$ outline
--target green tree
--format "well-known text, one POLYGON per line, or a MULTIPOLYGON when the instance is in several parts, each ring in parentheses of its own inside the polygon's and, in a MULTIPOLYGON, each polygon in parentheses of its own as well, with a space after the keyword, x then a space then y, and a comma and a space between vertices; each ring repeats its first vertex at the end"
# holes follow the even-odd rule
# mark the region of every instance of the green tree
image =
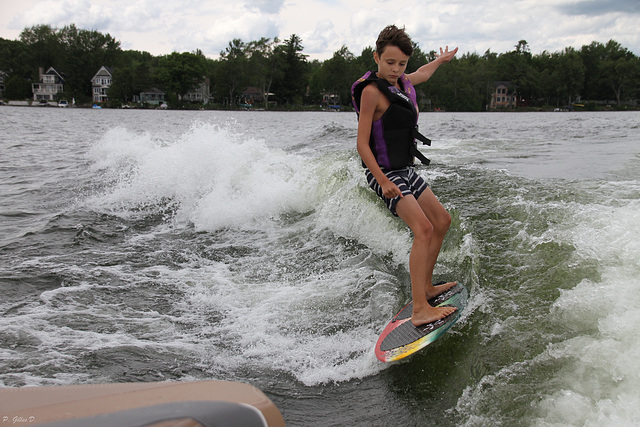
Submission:
POLYGON ((637 78, 637 60, 631 52, 624 48, 616 41, 610 40, 605 47, 606 51, 606 55, 601 64, 603 73, 606 77, 606 85, 615 98, 619 107, 622 103, 623 95, 627 92, 631 92, 631 88, 635 78, 637 78))
POLYGON ((134 84, 135 74, 134 70, 128 66, 121 66, 114 69, 112 77, 112 82, 107 93, 109 100, 113 101, 117 100, 125 104, 133 99, 135 92, 134 84))
POLYGON ((323 62, 315 74, 317 77, 317 86, 321 94, 326 93, 338 95, 342 104, 346 104, 350 102, 351 98, 350 91, 352 83, 364 73, 356 68, 356 64, 355 57, 346 46, 343 46, 333 54, 332 58, 323 62))
POLYGON ((0 70, 10 75, 17 74, 27 78, 31 73, 29 50, 25 44, 16 40, 7 40, 0 37, 0 70))
POLYGON ((182 53, 173 52, 172 54, 161 57, 158 66, 158 80, 162 85, 165 91, 172 95, 171 99, 175 102, 179 101, 182 97, 203 82, 206 71, 205 59, 200 55, 188 52, 182 53))
POLYGON ((235 105, 239 97, 240 93, 246 86, 246 78, 248 71, 247 45, 239 39, 235 39, 228 44, 225 50, 220 53, 220 65, 217 70, 217 75, 215 80, 222 93, 229 94, 225 101, 225 104, 231 105, 235 105))
POLYGON ((4 83, 5 89, 3 95, 4 99, 19 100, 31 98, 31 88, 30 79, 32 72, 32 68, 30 65, 30 54, 26 45, 19 41, 8 40, 0 38, 0 71, 4 72, 6 76, 4 83))
POLYGON ((8 100, 23 100, 31 98, 32 94, 32 88, 29 80, 22 76, 18 74, 10 74, 5 81, 5 88, 3 93, 3 97, 8 100))
POLYGON ((515 50, 502 54, 497 57, 496 66, 497 80, 509 81, 517 86, 517 93, 520 98, 531 99, 535 91, 535 77, 533 72, 532 59, 529 46, 525 40, 520 40, 515 46, 515 50))
POLYGON ((154 85, 151 74, 152 65, 155 60, 150 53, 130 50, 120 52, 116 59, 113 69, 112 83, 108 92, 108 96, 110 100, 118 100, 123 103, 126 103, 133 100, 133 96, 141 92, 152 88, 154 85))
POLYGON ((631 97, 636 94, 639 69, 638 58, 614 40, 610 40, 606 45, 595 41, 588 45, 583 46, 580 53, 584 65, 587 71, 584 84, 584 91, 586 99, 606 100, 615 97, 617 104, 620 105, 625 96, 631 97))
POLYGON ((573 101, 581 92, 584 84, 584 78, 585 72, 583 63, 578 53, 572 48, 566 48, 558 57, 556 62, 554 71, 556 84, 556 91, 560 103, 564 104, 566 102, 569 106, 573 101))
POLYGON ((274 87, 277 98, 288 104, 302 104, 308 81, 306 55, 302 54, 303 48, 301 38, 293 33, 287 40, 276 48, 276 53, 282 66, 282 72, 274 82, 274 87))
POLYGON ((359 57, 356 58, 356 66, 361 72, 359 77, 364 74, 368 71, 377 71, 377 64, 376 64, 373 56, 374 50, 372 47, 365 47, 362 51, 359 57))
POLYGON ((133 68, 134 77, 133 82, 133 92, 138 93, 153 88, 155 82, 152 75, 152 67, 153 61, 148 61, 144 60, 141 62, 136 62, 133 68))
POLYGON ((423 65, 431 61, 430 60, 425 53, 421 50, 419 46, 416 42, 412 42, 413 48, 413 52, 409 61, 408 62, 406 72, 408 74, 414 72, 423 65))
POLYGON ((279 39, 275 37, 272 41, 268 38, 261 38, 260 40, 249 43, 248 49, 250 53, 249 66, 251 78, 249 82, 259 88, 264 95, 264 108, 268 110, 269 99, 271 88, 275 79, 280 78, 282 65, 276 53, 276 49, 279 43, 279 39))
POLYGON ((552 75, 555 68, 555 63, 556 59, 553 55, 544 50, 541 54, 535 55, 533 59, 534 73, 533 84, 535 89, 530 100, 531 105, 548 105, 557 104, 555 85, 552 80, 556 77, 552 75))
MULTIPOLYGON (((60 61, 64 58, 63 49, 55 29, 48 25, 38 25, 23 29, 20 35, 20 40, 26 47, 29 53, 29 63, 34 71, 40 67, 47 68, 53 66, 59 69, 63 63, 60 61)), ((35 74, 35 80, 37 80, 37 74, 35 74)))
POLYGON ((456 62, 452 64, 452 68, 457 68, 459 70, 462 83, 460 92, 461 96, 457 103, 457 111, 486 111, 490 102, 493 83, 496 80, 490 64, 477 54, 472 54, 463 54, 461 58, 456 62))

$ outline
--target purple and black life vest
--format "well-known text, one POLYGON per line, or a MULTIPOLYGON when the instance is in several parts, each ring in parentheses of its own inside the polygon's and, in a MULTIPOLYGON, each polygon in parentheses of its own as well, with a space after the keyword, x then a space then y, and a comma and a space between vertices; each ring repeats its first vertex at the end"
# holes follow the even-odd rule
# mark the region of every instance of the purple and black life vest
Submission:
POLYGON ((417 149, 416 139, 421 140, 423 144, 430 145, 431 141, 419 133, 417 124, 418 116, 415 88, 405 74, 400 77, 399 82, 403 90, 391 85, 384 79, 378 78, 375 72, 368 72, 352 85, 352 100, 358 116, 360 112, 360 104, 362 93, 365 87, 371 83, 375 83, 380 91, 388 98, 391 104, 387 110, 380 119, 373 122, 369 144, 379 166, 384 169, 391 170, 402 169, 413 164, 415 155, 424 164, 429 164, 429 160, 417 149))

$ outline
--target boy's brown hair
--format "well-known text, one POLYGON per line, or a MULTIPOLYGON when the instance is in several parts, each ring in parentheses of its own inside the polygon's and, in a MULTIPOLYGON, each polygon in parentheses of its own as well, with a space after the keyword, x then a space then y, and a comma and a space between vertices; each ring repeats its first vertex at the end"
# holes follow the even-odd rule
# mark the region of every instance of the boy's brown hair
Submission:
POLYGON ((389 25, 381 31, 376 42, 376 51, 379 56, 381 56, 385 48, 390 45, 398 47, 406 56, 411 56, 413 52, 413 45, 411 39, 405 31, 404 27, 400 29, 393 25, 389 25))

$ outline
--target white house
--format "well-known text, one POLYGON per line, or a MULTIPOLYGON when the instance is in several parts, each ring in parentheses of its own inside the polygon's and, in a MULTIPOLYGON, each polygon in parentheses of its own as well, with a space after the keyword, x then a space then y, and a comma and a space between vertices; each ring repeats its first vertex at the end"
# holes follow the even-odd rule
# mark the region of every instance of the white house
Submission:
POLYGON ((57 94, 63 92, 64 78, 51 66, 45 73, 43 68, 39 67, 39 82, 32 84, 33 100, 38 101, 54 101, 57 94))
POLYGON ((92 87, 93 101, 96 103, 100 103, 104 102, 108 100, 107 92, 112 82, 113 69, 110 67, 102 66, 94 76, 91 81, 92 83, 92 87))

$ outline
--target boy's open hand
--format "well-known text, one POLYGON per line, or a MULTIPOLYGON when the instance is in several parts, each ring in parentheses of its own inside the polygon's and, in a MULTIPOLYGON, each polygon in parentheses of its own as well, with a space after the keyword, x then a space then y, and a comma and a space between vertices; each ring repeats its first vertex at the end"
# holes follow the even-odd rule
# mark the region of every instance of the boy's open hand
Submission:
POLYGON ((443 62, 450 62, 454 57, 458 50, 457 46, 454 50, 450 51, 448 50, 448 46, 446 46, 444 51, 440 46, 440 53, 436 54, 437 60, 438 59, 443 62))

